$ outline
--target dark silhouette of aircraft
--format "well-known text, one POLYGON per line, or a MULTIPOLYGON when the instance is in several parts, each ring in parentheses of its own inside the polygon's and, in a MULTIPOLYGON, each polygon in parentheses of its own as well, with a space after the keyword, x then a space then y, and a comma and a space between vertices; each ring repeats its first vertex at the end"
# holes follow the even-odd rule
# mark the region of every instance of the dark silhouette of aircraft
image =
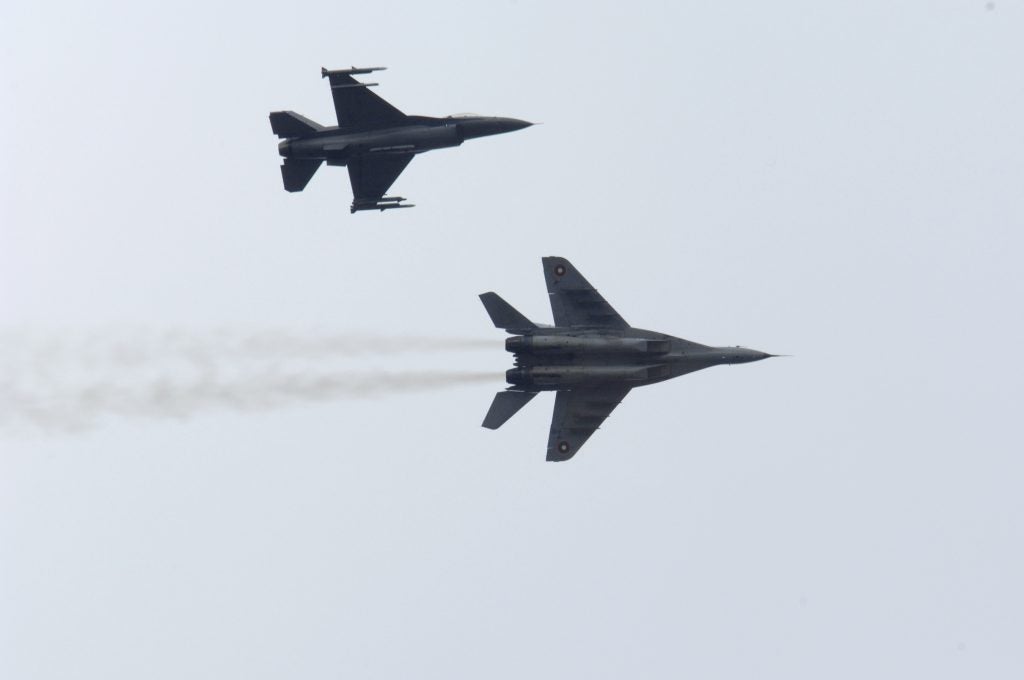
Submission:
POLYGON ((710 347, 661 333, 631 327, 566 258, 546 257, 542 260, 555 326, 536 325, 492 291, 479 296, 496 327, 515 335, 506 339, 505 349, 514 354, 515 367, 506 372, 506 381, 512 385, 496 395, 482 425, 496 430, 541 391, 557 391, 547 449, 547 461, 564 461, 571 458, 634 387, 656 383, 716 365, 747 363, 777 356, 741 347, 710 347))
POLYGON ((533 124, 519 119, 470 115, 456 115, 440 118, 405 114, 369 90, 375 83, 361 83, 352 76, 383 70, 383 66, 340 70, 321 69, 321 76, 329 79, 338 121, 338 126, 323 126, 292 111, 280 111, 269 114, 272 130, 280 138, 279 153, 285 159, 281 169, 285 189, 290 192, 302 191, 321 164, 347 166, 354 196, 350 212, 414 207, 403 203, 404 197, 384 195, 416 154, 431 150, 458 146, 468 139, 515 131, 533 124))

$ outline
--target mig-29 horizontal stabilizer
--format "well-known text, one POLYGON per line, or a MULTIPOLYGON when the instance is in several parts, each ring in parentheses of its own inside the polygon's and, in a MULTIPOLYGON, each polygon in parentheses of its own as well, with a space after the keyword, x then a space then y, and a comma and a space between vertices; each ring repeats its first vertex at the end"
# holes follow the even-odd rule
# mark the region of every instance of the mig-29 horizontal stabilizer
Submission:
POLYGON ((506 422, 536 396, 537 392, 511 390, 507 390, 496 394, 481 426, 490 429, 497 429, 506 422))
POLYGON ((502 329, 510 333, 528 333, 538 327, 494 292, 487 292, 479 296, 492 321, 497 328, 502 329))
POLYGON ((270 120, 274 134, 280 138, 288 138, 305 136, 324 129, 323 126, 303 116, 292 111, 280 111, 270 113, 270 120))
POLYGON ((285 189, 290 192, 299 192, 303 190, 321 165, 322 161, 318 159, 298 159, 286 158, 281 168, 282 177, 285 189))

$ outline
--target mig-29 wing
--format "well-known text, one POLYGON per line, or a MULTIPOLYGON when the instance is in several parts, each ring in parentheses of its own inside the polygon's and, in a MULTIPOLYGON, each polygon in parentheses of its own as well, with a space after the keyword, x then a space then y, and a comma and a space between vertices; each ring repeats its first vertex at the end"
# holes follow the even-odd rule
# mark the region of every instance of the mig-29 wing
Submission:
POLYGON ((546 460, 551 461, 562 461, 569 460, 600 426, 603 422, 630 391, 630 387, 614 386, 603 387, 599 386, 557 391, 549 437, 546 460))
POLYGON ((338 70, 321 69, 322 77, 329 79, 339 127, 357 127, 367 125, 376 126, 393 122, 398 123, 405 120, 405 114, 368 89, 377 83, 362 83, 356 80, 353 75, 365 74, 384 69, 384 67, 370 67, 338 70))
POLYGON ((584 327, 622 330, 630 328, 628 324, 567 259, 559 257, 543 257, 542 262, 554 320, 555 327, 584 327))

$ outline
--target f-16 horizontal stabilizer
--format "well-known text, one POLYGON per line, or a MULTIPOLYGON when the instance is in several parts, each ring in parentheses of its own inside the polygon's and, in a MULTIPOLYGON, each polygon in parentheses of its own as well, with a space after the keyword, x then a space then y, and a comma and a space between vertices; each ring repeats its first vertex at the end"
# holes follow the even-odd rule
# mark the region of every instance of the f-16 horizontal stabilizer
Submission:
POLYGON ((510 333, 525 333, 533 330, 538 327, 493 291, 479 296, 495 326, 510 333))
POLYGON ((537 392, 508 390, 497 393, 481 426, 490 429, 497 429, 506 422, 536 396, 537 392))
POLYGON ((303 190, 320 166, 322 161, 317 159, 308 160, 287 158, 281 167, 282 176, 285 189, 290 192, 298 192, 303 190))
POLYGON ((292 111, 280 111, 270 113, 270 120, 274 134, 280 138, 288 138, 305 136, 324 129, 321 125, 292 111))

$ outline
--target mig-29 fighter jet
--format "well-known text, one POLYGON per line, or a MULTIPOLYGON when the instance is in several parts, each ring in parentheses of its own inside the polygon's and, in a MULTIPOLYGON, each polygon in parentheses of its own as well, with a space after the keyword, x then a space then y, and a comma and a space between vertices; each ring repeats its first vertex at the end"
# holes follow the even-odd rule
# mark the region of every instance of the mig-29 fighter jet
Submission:
POLYGON ((557 391, 547 449, 547 461, 564 461, 571 458, 634 387, 655 383, 716 365, 748 363, 777 355, 739 347, 710 347, 661 333, 631 327, 566 258, 544 257, 542 263, 554 319, 554 327, 534 324, 492 291, 479 296, 496 327, 514 335, 506 340, 505 349, 513 354, 515 367, 506 372, 506 381, 512 385, 496 395, 482 425, 496 430, 541 391, 557 391))
POLYGON ((302 191, 321 164, 347 166, 354 196, 350 212, 413 207, 401 197, 384 195, 416 154, 435 149, 459 146, 467 139, 515 131, 533 124, 513 118, 460 115, 438 118, 405 114, 368 89, 378 83, 360 83, 353 76, 383 70, 383 66, 342 70, 321 69, 321 77, 329 79, 338 121, 338 126, 323 126, 291 111, 271 112, 270 117, 273 132, 280 138, 279 153, 285 158, 281 170, 285 189, 290 192, 302 191))

